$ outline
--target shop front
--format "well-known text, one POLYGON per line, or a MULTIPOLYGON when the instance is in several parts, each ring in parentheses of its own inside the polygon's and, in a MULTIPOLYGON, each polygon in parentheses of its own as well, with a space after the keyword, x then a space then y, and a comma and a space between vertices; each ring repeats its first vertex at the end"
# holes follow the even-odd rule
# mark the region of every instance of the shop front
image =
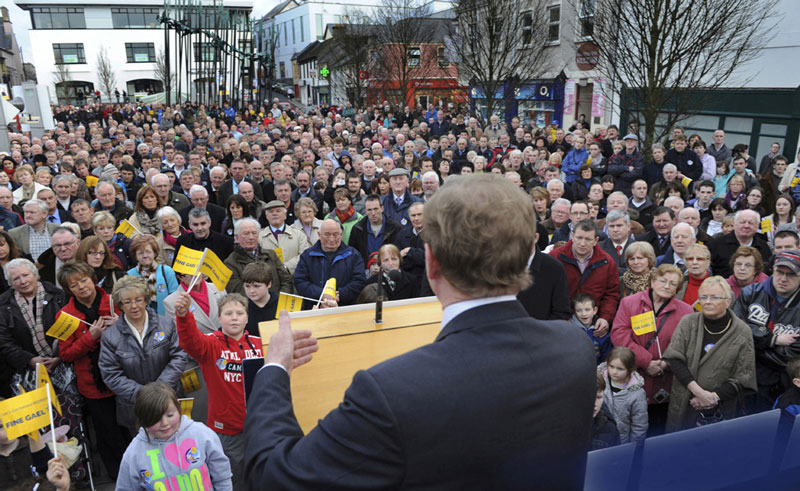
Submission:
MULTIPOLYGON (((519 117, 521 124, 542 128, 556 121, 561 121, 564 108, 564 82, 557 79, 551 81, 531 82, 520 84, 513 84, 509 83, 497 91, 494 97, 494 107, 492 112, 508 122, 515 116, 519 117)), ((482 88, 477 86, 470 86, 470 109, 473 114, 479 114, 484 120, 488 119, 488 110, 487 99, 482 88)))

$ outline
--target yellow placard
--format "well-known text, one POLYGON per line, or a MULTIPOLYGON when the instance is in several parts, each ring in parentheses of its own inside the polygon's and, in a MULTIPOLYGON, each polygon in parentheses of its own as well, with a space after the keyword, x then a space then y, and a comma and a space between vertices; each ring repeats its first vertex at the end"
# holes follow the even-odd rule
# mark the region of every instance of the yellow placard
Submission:
POLYGON ((763 218, 760 223, 761 231, 762 233, 766 233, 772 231, 773 229, 773 224, 771 219, 769 218, 763 218))
POLYGON ((688 189, 690 184, 692 183, 692 179, 691 179, 687 177, 683 177, 681 181, 682 184, 688 189))
MULTIPOLYGON (((27 435, 28 437, 34 441, 38 441, 39 437, 39 433, 37 428, 37 430, 33 431, 27 435)), ((24 388, 21 384, 18 384, 17 386, 21 394, 25 394, 26 392, 24 388)))
POLYGON ((800 177, 797 177, 797 176, 793 178, 791 182, 791 186, 789 186, 793 188, 796 187, 799 182, 800 184, 800 177))
POLYGON ((303 298, 283 293, 280 293, 276 311, 276 319, 278 318, 279 314, 282 310, 286 310, 288 312, 293 312, 300 311, 302 307, 303 298))
POLYGON ((336 279, 334 278, 330 278, 326 283, 324 287, 323 295, 329 295, 335 299, 336 297, 336 279))
POLYGON ((136 231, 137 232, 136 228, 126 219, 123 219, 115 231, 117 233, 121 233, 130 239, 136 231))
POLYGON ((77 329, 80 325, 80 320, 73 316, 62 311, 57 318, 55 322, 46 333, 46 335, 62 340, 67 340, 77 329))
POLYGON ((48 386, 51 393, 51 403, 56 409, 59 415, 63 415, 61 406, 56 394, 48 373, 46 367, 42 364, 37 364, 37 389, 46 386, 48 386))
POLYGON ((0 419, 6 432, 8 440, 12 440, 21 436, 32 433, 50 424, 47 392, 48 388, 43 386, 38 389, 23 394, 0 402, 0 419))
POLYGON ((693 305, 693 309, 697 312, 701 312, 703 311, 701 303, 698 301, 693 305))
POLYGON ((220 291, 223 291, 230 279, 232 272, 214 252, 209 249, 205 249, 205 258, 200 268, 200 272, 206 275, 220 291))
POLYGON ((193 406, 194 398, 182 398, 178 400, 180 407, 179 409, 181 414, 190 418, 191 418, 193 406))
POLYGON ((285 262, 284 261, 284 258, 282 248, 275 248, 277 249, 273 249, 279 259, 280 259, 281 263, 285 262))
POLYGON ((87 176, 85 181, 86 181, 87 188, 88 187, 94 187, 98 184, 99 178, 95 176, 87 176))
POLYGON ((203 251, 198 251, 182 245, 175 257, 172 269, 177 273, 192 275, 196 274, 203 256, 203 251))
POLYGON ((656 331, 656 327, 654 313, 653 311, 648 311, 631 317, 632 328, 637 335, 642 335, 656 331))
POLYGON ((181 382, 185 393, 193 392, 199 390, 201 387, 201 385, 196 372, 193 368, 184 372, 181 376, 181 382))

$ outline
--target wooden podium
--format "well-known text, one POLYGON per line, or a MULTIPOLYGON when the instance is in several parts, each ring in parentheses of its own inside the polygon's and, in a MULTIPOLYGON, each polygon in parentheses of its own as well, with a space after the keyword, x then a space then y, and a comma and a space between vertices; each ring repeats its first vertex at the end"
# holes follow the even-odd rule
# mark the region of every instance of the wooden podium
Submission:
MULTIPOLYGON (((340 403, 356 372, 434 341, 439 331, 442 315, 442 308, 435 296, 417 299, 383 302, 383 324, 374 324, 375 303, 321 310, 291 313, 292 329, 309 329, 319 341, 319 351, 315 353, 312 361, 293 372, 291 379, 294 412, 302 429, 307 433, 316 426, 317 422, 340 403)), ((259 328, 265 351, 271 336, 278 328, 278 320, 260 323, 259 328)))

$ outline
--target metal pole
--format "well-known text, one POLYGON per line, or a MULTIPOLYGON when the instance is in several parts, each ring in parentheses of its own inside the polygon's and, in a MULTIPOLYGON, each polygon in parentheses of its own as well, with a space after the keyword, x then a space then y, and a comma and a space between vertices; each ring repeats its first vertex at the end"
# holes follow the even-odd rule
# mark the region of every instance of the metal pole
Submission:
MULTIPOLYGON (((164 21, 164 47, 163 56, 164 68, 166 99, 166 104, 171 106, 171 93, 172 87, 171 80, 172 78, 170 62, 170 52, 169 29, 169 23, 164 21)), ((163 15, 164 19, 168 19, 170 14, 170 0, 165 0, 165 7, 163 15)))

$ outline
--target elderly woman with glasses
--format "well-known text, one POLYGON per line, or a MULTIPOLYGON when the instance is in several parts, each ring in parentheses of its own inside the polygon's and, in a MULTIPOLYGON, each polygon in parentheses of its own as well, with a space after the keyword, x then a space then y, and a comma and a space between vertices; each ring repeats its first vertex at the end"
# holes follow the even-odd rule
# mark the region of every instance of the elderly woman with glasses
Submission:
POLYGON ((611 338, 614 345, 627 347, 634 352, 638 371, 645 381, 644 387, 648 403, 649 436, 661 434, 665 428, 668 401, 672 383, 672 374, 667 371, 669 367, 663 359, 663 354, 669 345, 674 331, 682 317, 693 312, 691 307, 676 297, 683 283, 684 277, 682 271, 675 265, 663 264, 653 271, 649 288, 643 291, 626 297, 622 299, 611 329, 611 338), (640 327, 639 321, 649 320, 649 325, 640 327))
POLYGON ((734 418, 742 413, 744 396, 757 391, 753 335, 750 327, 730 310, 733 295, 727 281, 718 275, 706 279, 700 287, 698 298, 703 311, 684 316, 677 327, 663 357, 670 367, 676 380, 672 385, 666 431, 671 432, 734 418))
POLYGON ((133 408, 137 391, 144 385, 157 380, 165 382, 176 390, 180 391, 180 379, 187 361, 187 355, 179 346, 175 320, 161 316, 147 305, 152 293, 145 279, 129 275, 117 281, 112 293, 113 302, 124 312, 115 323, 102 335, 99 364, 103 382, 116 396, 117 421, 135 434, 137 429, 133 408))
POLYGON ((753 283, 760 283, 770 278, 763 271, 763 260, 760 251, 754 247, 746 246, 740 246, 731 257, 729 262, 732 273, 727 279, 727 281, 732 290, 735 299, 739 297, 743 288, 753 283))

